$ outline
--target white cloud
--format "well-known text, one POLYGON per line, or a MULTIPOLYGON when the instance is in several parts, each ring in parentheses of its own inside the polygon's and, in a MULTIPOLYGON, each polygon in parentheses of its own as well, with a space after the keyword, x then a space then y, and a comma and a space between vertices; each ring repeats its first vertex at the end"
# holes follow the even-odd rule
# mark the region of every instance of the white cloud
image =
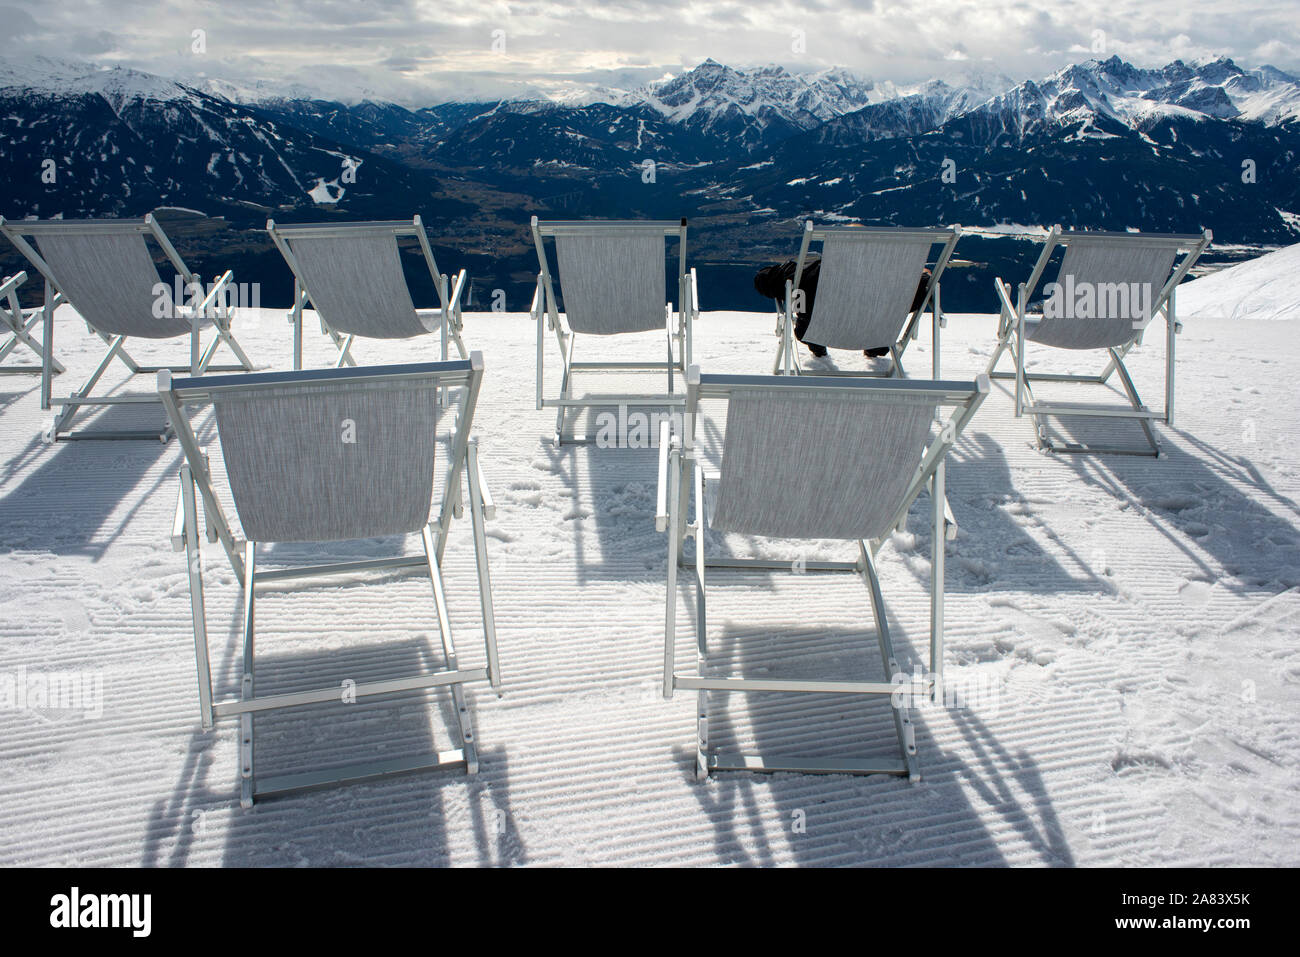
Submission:
POLYGON ((296 83, 345 100, 368 96, 421 105, 438 99, 517 95, 585 86, 628 87, 691 67, 707 57, 738 66, 778 62, 792 69, 817 69, 837 65, 880 79, 911 83, 979 63, 1017 79, 1040 76, 1084 56, 1117 54, 1142 66, 1228 54, 1249 66, 1267 62, 1286 70, 1300 70, 1300 17, 1295 17, 1295 0, 1003 0, 945 0, 940 9, 930 0, 592 0, 580 6, 543 0, 376 0, 281 0, 274 2, 91 0, 8 0, 7 20, 24 34, 24 47, 49 54, 72 54, 178 77, 210 76, 239 82, 296 83), (207 53, 191 52, 194 29, 206 30, 207 53))

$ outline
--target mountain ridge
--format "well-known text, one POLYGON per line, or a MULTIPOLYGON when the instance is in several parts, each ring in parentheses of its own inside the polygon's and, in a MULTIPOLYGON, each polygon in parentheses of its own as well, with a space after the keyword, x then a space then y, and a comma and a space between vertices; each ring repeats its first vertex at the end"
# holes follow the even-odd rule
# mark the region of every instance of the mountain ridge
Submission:
MULTIPOLYGON (((206 89, 128 69, 100 70, 62 60, 0 58, 0 161, 9 176, 0 196, 4 216, 137 216, 160 206, 184 207, 224 221, 228 244, 265 275, 284 278, 260 228, 269 216, 283 221, 403 218, 419 213, 441 244, 476 264, 482 282, 521 289, 534 269, 527 217, 692 219, 695 255, 737 265, 780 253, 799 220, 909 225, 964 223, 994 233, 1002 223, 1062 223, 1066 226, 1192 232, 1209 225, 1222 243, 1289 243, 1300 233, 1300 187, 1293 172, 1300 145, 1300 80, 1270 66, 1246 71, 1227 58, 1141 69, 1116 57, 1073 64, 1047 77, 1012 84, 999 74, 978 74, 902 88, 836 69, 800 75, 777 65, 742 71, 713 61, 614 98, 616 103, 531 98, 474 102, 451 101, 414 109, 383 101, 344 102, 265 95, 251 103, 233 102, 211 80, 206 89), (57 181, 42 178, 51 161, 57 181)), ((728 296, 745 295, 744 270, 736 270, 728 296)), ((984 269, 995 269, 998 253, 978 251, 984 269)))

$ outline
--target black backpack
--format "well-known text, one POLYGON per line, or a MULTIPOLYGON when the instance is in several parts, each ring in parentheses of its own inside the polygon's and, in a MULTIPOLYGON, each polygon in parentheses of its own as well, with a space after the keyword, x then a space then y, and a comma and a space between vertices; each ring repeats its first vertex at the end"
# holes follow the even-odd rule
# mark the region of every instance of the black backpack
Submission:
MULTIPOLYGON (((753 281, 755 290, 765 298, 777 300, 783 307, 786 282, 793 280, 797 265, 796 261, 788 260, 782 264, 763 267, 756 273, 753 281)), ((800 287, 804 293, 804 309, 800 310, 799 318, 811 315, 819 277, 820 259, 812 259, 805 263, 804 270, 800 278, 800 287)), ((920 307, 928 288, 931 271, 924 267, 911 306, 912 311, 920 307)))
MULTIPOLYGON (((793 280, 798 263, 792 259, 781 264, 763 267, 756 274, 753 281, 755 290, 765 298, 775 300, 784 305, 786 283, 793 280)), ((813 259, 806 262, 799 284, 804 294, 804 308, 798 313, 801 317, 811 314, 819 277, 820 259, 813 259)))

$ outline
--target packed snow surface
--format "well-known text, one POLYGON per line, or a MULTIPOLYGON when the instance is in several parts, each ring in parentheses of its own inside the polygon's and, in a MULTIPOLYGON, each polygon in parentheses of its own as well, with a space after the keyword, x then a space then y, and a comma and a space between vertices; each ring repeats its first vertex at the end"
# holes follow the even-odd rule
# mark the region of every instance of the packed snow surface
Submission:
POLYGON ((1300 272, 1300 243, 1234 265, 1185 284, 1177 291, 1176 314, 1181 318, 1215 318, 1277 320, 1300 320, 1300 285, 1296 279, 1300 272))
MULTIPOLYGON (((0 676, 77 672, 101 690, 81 710, 0 707, 0 864, 90 865, 609 864, 1300 865, 1300 392, 1294 387, 1300 342, 1296 322, 1190 318, 1179 341, 1177 426, 1160 426, 1162 458, 1049 456, 1035 451, 1000 382, 951 456, 946 487, 961 533, 947 546, 947 680, 987 692, 966 706, 917 711, 920 783, 885 777, 724 774, 701 784, 692 777, 695 694, 661 698, 666 541, 654 528, 656 451, 551 446, 552 413, 533 408, 534 329, 525 315, 468 315, 464 339, 486 357, 486 378, 476 429, 498 513, 488 530, 505 696, 472 685, 482 770, 424 773, 238 807, 237 721, 200 728, 185 558, 169 548, 180 455, 176 442, 43 443, 36 378, 4 376, 0 390, 0 676)), ((428 581, 415 574, 259 590, 259 688, 269 691, 312 677, 320 684, 442 661, 428 581)), ((880 669, 867 591, 852 575, 797 574, 712 574, 709 640, 716 667, 750 675, 874 676, 880 669)), ((450 697, 432 694, 259 717, 258 770, 270 772, 449 745, 450 697)), ((733 695, 715 702, 714 734, 773 753, 885 753, 893 725, 878 701, 733 695)), ((925 496, 879 556, 890 626, 907 670, 927 655, 929 548, 925 496)), ((705 313, 696 326, 695 358, 707 371, 764 372, 774 355, 771 315, 705 313)), ((214 677, 222 696, 237 692, 239 590, 217 546, 204 546, 214 677)), ((483 662, 469 522, 455 522, 447 557, 447 589, 463 663, 483 662)), ((993 345, 994 316, 953 316, 943 336, 943 376, 969 379, 984 367, 993 345)), ((235 328, 255 360, 287 369, 291 335, 282 310, 242 315, 235 328)), ((65 392, 92 370, 100 345, 65 308, 56 321, 65 392)), ((436 337, 408 342, 358 340, 353 352, 363 364, 436 358, 436 337)), ((1162 401, 1163 334, 1130 356, 1136 384, 1153 407, 1162 401)), ((712 540, 735 554, 841 558, 843 545, 712 540)), ((662 354, 653 336, 580 345, 579 358, 662 354)), ((679 597, 678 661, 691 671, 694 594, 684 581, 679 597)), ((1093 357, 1030 352, 1033 369, 1095 371, 1093 357)), ((336 353, 308 318, 307 363, 324 367, 336 353)), ((414 540, 330 548, 338 558, 383 555, 414 540)), ((143 344, 142 362, 183 359, 184 344, 143 344)), ((929 332, 906 355, 914 373, 930 371, 929 332)), ((118 407, 99 423, 158 418, 157 409, 118 407)), ((303 548, 264 548, 265 567, 304 556, 303 548)), ((221 453, 210 417, 195 419, 216 463, 221 453)), ((1113 442, 1141 444, 1136 426, 1111 422, 1113 442)))

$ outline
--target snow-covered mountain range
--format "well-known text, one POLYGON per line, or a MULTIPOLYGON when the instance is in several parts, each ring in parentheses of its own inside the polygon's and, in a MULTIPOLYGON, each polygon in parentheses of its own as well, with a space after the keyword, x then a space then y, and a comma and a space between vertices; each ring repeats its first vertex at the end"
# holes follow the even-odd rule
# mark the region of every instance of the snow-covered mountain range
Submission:
POLYGON ((172 80, 125 68, 102 69, 71 60, 0 57, 0 215, 135 215, 163 205, 200 210, 247 230, 269 217, 404 218, 418 211, 456 249, 487 264, 501 284, 526 274, 528 215, 692 218, 697 252, 734 262, 782 248, 795 220, 962 224, 992 228, 1009 223, 1195 231, 1208 225, 1226 243, 1284 244, 1300 235, 1300 79, 1270 67, 1244 69, 1227 59, 1140 69, 1115 57, 1074 64, 1044 78, 1017 83, 994 71, 901 87, 836 69, 801 74, 776 65, 740 70, 711 60, 637 89, 601 91, 587 98, 449 102, 416 109, 369 100, 347 103, 317 98, 307 90, 220 80, 172 80))

